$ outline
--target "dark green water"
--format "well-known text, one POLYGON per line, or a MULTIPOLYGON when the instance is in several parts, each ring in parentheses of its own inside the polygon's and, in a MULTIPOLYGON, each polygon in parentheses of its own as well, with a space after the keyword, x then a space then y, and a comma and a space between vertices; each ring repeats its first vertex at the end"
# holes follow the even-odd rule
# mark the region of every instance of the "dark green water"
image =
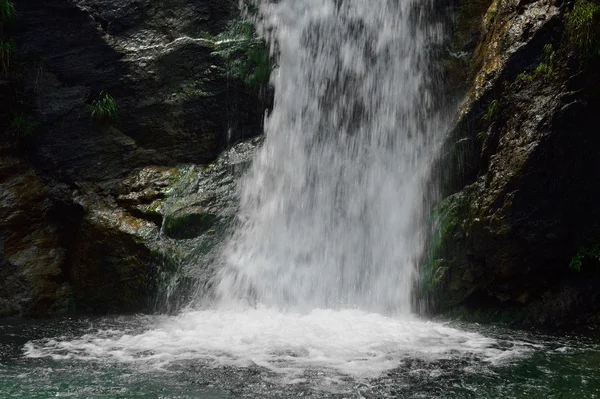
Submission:
POLYGON ((239 367, 215 363, 214 358, 202 357, 155 363, 140 355, 140 361, 122 362, 95 354, 100 338, 89 338, 89 344, 63 345, 64 357, 57 351, 54 357, 31 358, 25 356, 24 346, 29 342, 54 337, 65 343, 99 330, 134 336, 154 326, 157 320, 151 317, 98 318, 61 319, 41 321, 3 320, 0 324, 0 398, 270 398, 293 397, 340 398, 600 398, 600 340, 592 335, 552 336, 499 329, 484 328, 476 325, 459 325, 462 330, 475 331, 503 342, 517 342, 533 349, 529 353, 496 365, 484 362, 477 356, 450 352, 444 358, 428 360, 404 357, 398 367, 371 378, 357 378, 320 367, 307 366, 295 381, 286 380, 283 374, 255 364, 239 367), (87 356, 68 356, 84 352, 87 356))

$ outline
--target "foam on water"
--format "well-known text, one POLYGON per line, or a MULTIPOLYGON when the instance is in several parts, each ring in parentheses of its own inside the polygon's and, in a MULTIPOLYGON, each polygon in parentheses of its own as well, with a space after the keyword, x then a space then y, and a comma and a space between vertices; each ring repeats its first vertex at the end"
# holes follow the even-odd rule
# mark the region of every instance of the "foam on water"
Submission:
POLYGON ((299 377, 307 370, 320 370, 334 375, 338 373, 358 378, 369 378, 401 366, 404 360, 417 358, 428 361, 457 358, 465 358, 489 364, 493 364, 518 357, 532 350, 526 343, 502 343, 473 332, 461 331, 442 324, 407 317, 397 318, 355 310, 314 310, 306 314, 283 312, 270 308, 240 310, 209 310, 189 312, 173 317, 159 317, 154 327, 144 332, 136 334, 111 329, 97 331, 73 340, 56 338, 30 342, 25 347, 26 357, 50 357, 56 360, 114 361, 161 367, 185 360, 199 360, 215 367, 231 366, 240 367, 258 366, 283 375, 289 381, 299 377))

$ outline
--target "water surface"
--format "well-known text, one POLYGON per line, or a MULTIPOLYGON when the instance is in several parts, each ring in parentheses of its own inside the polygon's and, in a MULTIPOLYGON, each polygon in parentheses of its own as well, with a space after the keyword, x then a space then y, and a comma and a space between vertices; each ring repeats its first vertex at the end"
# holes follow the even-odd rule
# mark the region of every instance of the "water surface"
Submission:
POLYGON ((288 313, 266 308, 240 310, 209 310, 189 312, 178 316, 129 316, 105 318, 58 319, 41 321, 3 320, 0 325, 0 398, 43 398, 58 397, 81 398, 263 398, 299 397, 339 398, 600 398, 600 340, 592 336, 555 336, 494 328, 471 324, 452 324, 383 316, 354 310, 319 310, 304 314, 288 313))

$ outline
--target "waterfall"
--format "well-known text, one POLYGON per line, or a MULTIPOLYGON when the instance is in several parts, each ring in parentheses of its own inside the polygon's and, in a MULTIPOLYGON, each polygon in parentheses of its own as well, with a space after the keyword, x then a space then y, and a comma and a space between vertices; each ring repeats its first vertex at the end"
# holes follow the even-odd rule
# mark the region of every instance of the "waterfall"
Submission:
MULTIPOLYGON (((176 316, 156 316, 133 321, 131 326, 110 322, 105 327, 78 337, 65 336, 28 342, 23 349, 26 357, 73 361, 118 362, 144 369, 167 369, 170 379, 187 370, 194 385, 224 384, 234 397, 383 397, 382 392, 362 395, 377 386, 393 387, 393 397, 435 385, 437 394, 447 388, 449 379, 430 385, 444 373, 455 377, 481 369, 490 376, 488 367, 530 355, 534 345, 527 342, 488 338, 475 331, 462 331, 443 323, 422 320, 411 313, 411 289, 426 240, 423 222, 427 213, 426 189, 444 129, 444 118, 437 116, 429 50, 441 37, 441 29, 425 14, 430 4, 415 0, 263 0, 258 4, 257 29, 269 40, 278 61, 272 82, 275 88, 274 108, 266 121, 266 140, 240 184, 237 223, 209 269, 219 269, 206 305, 202 296, 176 316)), ((211 167, 215 177, 202 184, 219 185, 226 179, 228 161, 211 167)), ((220 204, 235 203, 226 188, 220 204)), ((245 156, 233 151, 233 165, 243 162, 245 156)), ((206 273, 206 262, 198 258, 199 269, 206 273)))
POLYGON ((431 45, 440 40, 442 30, 425 16, 428 3, 417 0, 258 0, 257 28, 271 43, 278 61, 271 80, 275 88, 274 107, 265 124, 266 141, 240 186, 241 202, 236 229, 223 249, 223 266, 218 277, 217 291, 222 304, 250 301, 280 308, 296 310, 354 308, 397 314, 409 313, 416 264, 424 248, 423 212, 425 208, 423 190, 443 131, 441 118, 433 111, 434 89, 429 56, 431 45))

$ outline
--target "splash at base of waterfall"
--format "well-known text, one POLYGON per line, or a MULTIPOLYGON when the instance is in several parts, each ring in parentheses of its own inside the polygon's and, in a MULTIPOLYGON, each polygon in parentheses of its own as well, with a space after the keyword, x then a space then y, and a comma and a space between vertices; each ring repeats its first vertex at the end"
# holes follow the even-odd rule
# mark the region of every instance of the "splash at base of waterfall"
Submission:
POLYGON ((212 367, 258 367, 278 374, 283 382, 294 383, 303 378, 306 372, 319 371, 331 378, 345 376, 355 379, 375 378, 390 370, 402 367, 403 362, 421 360, 428 362, 451 359, 466 360, 470 363, 493 365, 527 355, 533 347, 517 342, 505 342, 484 337, 478 333, 461 331, 442 324, 407 317, 397 318, 355 310, 315 310, 305 314, 287 313, 269 308, 258 307, 232 310, 207 310, 188 312, 175 317, 157 316, 151 329, 139 333, 111 328, 90 333, 75 339, 52 338, 29 342, 25 347, 26 356, 33 358, 47 357, 57 360, 95 361, 140 364, 154 368, 164 368, 181 361, 200 360, 212 367))

